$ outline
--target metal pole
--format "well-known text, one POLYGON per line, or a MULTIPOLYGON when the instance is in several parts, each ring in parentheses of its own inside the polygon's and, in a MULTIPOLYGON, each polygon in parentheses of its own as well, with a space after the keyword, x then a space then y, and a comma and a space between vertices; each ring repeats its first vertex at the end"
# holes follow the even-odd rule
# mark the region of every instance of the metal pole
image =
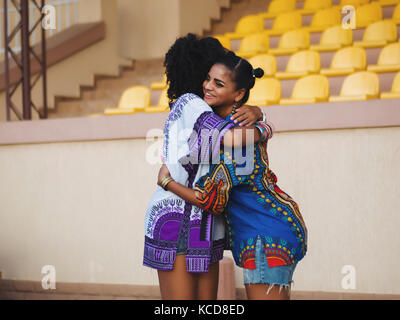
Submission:
MULTIPOLYGON (((46 41, 46 31, 42 23, 41 27, 42 35, 42 66, 43 88, 43 118, 46 119, 48 118, 48 114, 47 95, 47 62, 46 41)), ((43 9, 45 5, 45 0, 41 1, 42 22, 43 22, 44 16, 43 9)))
POLYGON ((21 0, 21 19, 22 27, 21 31, 22 35, 21 40, 21 45, 22 49, 21 54, 23 70, 22 69, 23 79, 22 83, 23 97, 23 120, 31 120, 31 97, 30 74, 30 54, 29 31, 29 5, 28 0, 21 0))
POLYGON ((7 121, 10 121, 10 111, 11 105, 10 96, 9 77, 10 79, 9 72, 9 64, 8 49, 9 45, 8 36, 8 0, 4 0, 4 37, 5 59, 5 82, 6 104, 6 109, 7 121))

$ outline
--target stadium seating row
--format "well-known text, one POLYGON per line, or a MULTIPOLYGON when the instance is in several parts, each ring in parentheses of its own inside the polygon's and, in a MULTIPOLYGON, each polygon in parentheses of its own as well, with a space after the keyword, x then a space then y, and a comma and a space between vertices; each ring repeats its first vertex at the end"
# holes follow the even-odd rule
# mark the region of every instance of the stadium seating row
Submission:
POLYGON ((380 93, 380 82, 377 74, 369 71, 361 71, 352 74, 346 77, 341 88, 340 95, 336 96, 330 96, 329 87, 329 82, 327 77, 323 75, 311 75, 303 77, 297 80, 290 99, 281 99, 281 85, 279 80, 273 78, 269 78, 257 80, 255 87, 251 91, 250 97, 248 103, 250 105, 266 106, 272 104, 288 105, 291 104, 305 104, 321 102, 359 101, 378 98, 385 99, 400 98, 400 71, 396 76, 392 84, 391 92, 384 92, 380 93))
MULTIPOLYGON (((341 0, 338 6, 334 6, 332 0, 305 0, 304 4, 302 9, 297 9, 297 4, 296 0, 273 0, 270 4, 267 12, 261 14, 259 15, 266 19, 274 18, 278 15, 285 12, 293 11, 297 10, 304 15, 312 14, 320 10, 327 9, 333 7, 342 7, 348 5, 356 7, 362 6, 367 4, 370 2, 367 0, 341 0)), ((398 4, 400 1, 396 0, 378 0, 373 4, 378 4, 382 7, 387 6, 392 6, 398 4)))
MULTIPOLYGON (((319 73, 329 76, 339 76, 348 75, 357 71, 365 70, 377 72, 395 72, 400 70, 400 42, 396 42, 387 45, 382 49, 379 55, 377 65, 367 65, 367 56, 364 48, 360 47, 347 47, 339 49, 334 54, 331 63, 330 68, 321 68, 320 55, 315 50, 304 50, 294 53, 289 59, 285 72, 277 72, 277 65, 276 56, 269 54, 263 54, 257 55, 249 59, 254 68, 259 67, 264 70, 264 77, 275 77, 278 79, 293 79, 301 77, 311 73, 319 73)), ((152 90, 162 90, 166 88, 166 77, 164 76, 162 82, 154 82, 151 86, 152 90)))
MULTIPOLYGON (((296 104, 306 104, 320 102, 360 101, 371 99, 387 99, 400 98, 400 72, 397 73, 392 84, 391 92, 380 92, 380 83, 379 78, 376 73, 369 71, 361 71, 348 75, 344 81, 339 96, 330 96, 329 91, 329 83, 328 78, 324 75, 308 75, 297 80, 290 99, 281 99, 281 85, 279 79, 271 78, 257 79, 255 86, 251 91, 250 97, 247 104, 251 105, 264 106, 275 104, 285 105, 296 104)), ((166 89, 162 90, 159 102, 157 106, 150 106, 150 89, 144 86, 135 86, 126 90, 123 94, 117 108, 109 108, 104 111, 104 115, 111 115, 132 114, 138 112, 152 113, 169 111, 169 103, 166 89)))
MULTIPOLYGON (((245 36, 241 41, 239 49, 236 53, 241 57, 248 58, 263 53, 269 53, 275 55, 286 55, 295 53, 299 50, 308 48, 318 51, 333 51, 345 46, 351 45, 366 48, 372 48, 381 47, 389 43, 397 41, 398 33, 396 24, 390 20, 384 20, 370 24, 365 30, 362 40, 353 42, 353 35, 352 30, 342 28, 341 25, 330 27, 324 31, 318 45, 310 45, 310 32, 304 29, 297 29, 285 32, 281 37, 277 48, 270 48, 269 37, 265 32, 261 32, 245 36)), ((224 36, 215 36, 227 49, 231 49, 230 40, 224 36)))
MULTIPOLYGON (((303 22, 301 10, 289 11, 284 11, 276 16, 271 29, 265 29, 264 18, 264 14, 260 14, 248 15, 240 19, 234 32, 225 33, 223 36, 230 40, 241 39, 249 35, 262 32, 270 36, 280 35, 287 31, 298 29, 302 28, 310 32, 321 32, 329 27, 342 24, 342 7, 335 6, 316 11, 312 18, 310 26, 303 26, 303 22)), ((355 13, 356 28, 364 28, 375 22, 382 21, 382 6, 377 2, 368 3, 356 8, 355 13)), ((393 13, 391 20, 396 24, 400 24, 400 3, 398 3, 393 13)), ((279 0, 275 0, 272 3, 279 0)))
POLYGON ((169 111, 169 101, 167 95, 167 89, 164 89, 161 93, 160 98, 156 106, 151 106, 150 103, 150 89, 145 86, 134 86, 129 88, 124 91, 116 108, 107 108, 103 111, 105 115, 113 115, 132 114, 138 112, 154 113, 161 112, 165 112, 169 111))
MULTIPOLYGON (((239 20, 234 31, 215 36, 223 46, 231 50, 231 40, 241 40, 237 54, 249 60, 253 66, 263 68, 265 74, 263 79, 257 79, 256 84, 251 92, 248 104, 263 106, 274 104, 286 105, 322 102, 352 101, 356 100, 400 98, 400 42, 398 42, 398 24, 400 24, 400 0, 342 0, 333 2, 332 0, 304 0, 302 7, 297 0, 272 0, 266 12, 245 16, 239 20), (344 28, 342 24, 342 8, 348 5, 356 7, 355 16, 356 29, 365 29, 361 41, 353 41, 353 30, 344 28), (380 83, 377 72, 398 72, 393 80, 391 92, 380 92, 380 83), (330 95, 329 77, 346 76, 343 82, 338 96, 330 95), (296 79, 290 99, 282 98, 282 80, 296 79), (376 66, 367 64, 366 48, 381 48, 376 66), (332 60, 329 68, 321 68, 320 52, 334 52, 332 60), (284 72, 277 71, 277 58, 281 55, 290 55, 284 72), (383 19, 383 7, 395 6, 390 19, 383 19), (280 36, 278 48, 270 48, 270 40, 271 36, 280 36), (318 44, 311 44, 311 34, 317 32, 322 33, 318 44), (303 26, 304 15, 312 15, 310 26, 303 26), (265 28, 265 19, 273 19, 272 26, 269 30, 265 28)), ((119 114, 129 114, 137 112, 169 112, 166 78, 165 74, 161 81, 151 83, 151 90, 161 90, 158 106, 150 106, 150 89, 144 86, 138 86, 127 89, 121 97, 118 107, 104 110, 106 115, 119 114)))

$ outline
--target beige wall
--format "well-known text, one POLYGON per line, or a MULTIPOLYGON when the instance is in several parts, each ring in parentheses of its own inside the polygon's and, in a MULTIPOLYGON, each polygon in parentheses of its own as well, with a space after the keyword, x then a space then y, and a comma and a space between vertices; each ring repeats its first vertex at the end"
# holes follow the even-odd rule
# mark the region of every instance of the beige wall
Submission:
POLYGON ((118 0, 118 7, 119 27, 120 31, 119 38, 119 49, 122 56, 127 58, 140 59, 160 58, 164 55, 179 33, 179 0, 148 0, 144 1, 138 0, 118 0))
POLYGON ((211 18, 218 19, 220 16, 220 8, 230 6, 230 0, 204 0, 200 1, 192 0, 118 0, 119 27, 120 31, 119 46, 121 55, 126 58, 141 59, 160 58, 164 56, 168 49, 178 36, 192 32, 198 34, 202 34, 203 30, 210 28, 211 18))
MULTIPOLYGON (((41 281, 41 268, 48 264, 56 266, 58 282, 88 282, 157 285, 156 272, 142 266, 144 212, 154 189, 158 166, 146 162, 146 152, 151 144, 142 139, 0 146, 0 267, 4 279, 41 281)), ((270 143, 269 152, 271 167, 278 177, 278 185, 298 202, 309 231, 309 252, 294 274, 294 290, 345 291, 341 286, 343 265, 353 265, 356 271, 356 289, 347 292, 400 294, 400 277, 398 272, 400 240, 397 229, 400 222, 398 196, 400 192, 400 127, 388 128, 311 131, 284 133, 277 133, 270 143)), ((242 287, 241 270, 236 270, 236 287, 242 287)))
POLYGON ((190 32, 201 35, 204 30, 211 30, 211 19, 220 20, 221 6, 226 8, 230 6, 230 0, 204 0, 200 1, 194 0, 180 0, 180 35, 184 35, 190 32))

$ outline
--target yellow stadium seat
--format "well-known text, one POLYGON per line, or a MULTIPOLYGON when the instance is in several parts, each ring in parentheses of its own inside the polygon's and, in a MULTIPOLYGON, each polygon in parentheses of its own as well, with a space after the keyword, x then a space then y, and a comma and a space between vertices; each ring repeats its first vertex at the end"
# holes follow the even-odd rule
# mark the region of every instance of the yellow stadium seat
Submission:
POLYGON ((246 104, 250 105, 261 106, 265 106, 270 104, 274 104, 278 103, 281 98, 281 85, 279 80, 272 78, 265 78, 263 79, 257 79, 254 88, 250 90, 250 94, 248 102, 246 104))
POLYGON ((167 86, 167 76, 164 74, 162 81, 155 81, 151 83, 151 89, 154 90, 164 90, 167 86))
POLYGON ((341 76, 350 74, 361 70, 365 70, 367 63, 366 51, 362 48, 348 47, 339 50, 335 53, 333 58, 329 69, 322 69, 320 73, 327 76, 341 76))
POLYGON ((365 28, 372 23, 382 20, 382 8, 377 2, 374 2, 367 4, 357 7, 355 12, 356 14, 356 27, 359 28, 365 28))
POLYGON ((367 48, 371 48, 382 47, 388 43, 393 42, 397 40, 397 26, 393 21, 389 20, 383 20, 370 24, 366 29, 363 36, 363 40, 354 42, 354 46, 357 46, 367 48))
POLYGON ((400 70, 400 42, 396 42, 398 43, 393 43, 388 45, 382 49, 379 56, 377 65, 368 65, 368 71, 379 72, 392 72, 400 70))
POLYGON ((367 71, 360 71, 352 74, 346 77, 343 83, 340 94, 339 96, 331 96, 329 99, 330 102, 352 101, 374 99, 379 97, 380 90, 380 86, 379 77, 375 73, 367 71))
POLYGON ((400 71, 395 77, 393 82, 391 92, 383 92, 381 95, 381 99, 387 99, 400 98, 400 71))
POLYGON ((290 12, 286 12, 278 15, 275 19, 272 28, 265 31, 271 36, 280 35, 287 31, 301 28, 302 26, 302 16, 299 11, 292 11, 290 12))
POLYGON ((397 24, 400 24, 400 2, 395 8, 392 16, 392 20, 397 24))
POLYGON ((138 111, 144 111, 146 107, 150 106, 150 91, 148 87, 142 86, 136 86, 129 88, 124 91, 121 97, 117 108, 109 108, 105 109, 104 114, 107 115, 113 115, 132 114, 138 111))
POLYGON ((353 33, 351 29, 344 29, 341 25, 337 25, 329 28, 324 31, 321 37, 319 45, 311 45, 309 49, 322 52, 329 51, 335 51, 339 49, 344 46, 350 46, 353 41, 353 33))
POLYGON ((322 32, 326 29, 332 26, 339 25, 341 24, 342 17, 340 8, 336 7, 332 7, 326 9, 320 10, 315 13, 312 19, 311 23, 309 27, 305 27, 308 31, 313 32, 322 32))
POLYGON ((293 90, 292 95, 290 99, 280 99, 280 105, 299 104, 306 104, 320 102, 328 101, 329 95, 329 82, 326 76, 320 75, 310 75, 297 80, 293 90))
POLYGON ((378 3, 382 6, 394 6, 400 3, 400 0, 379 0, 378 3))
POLYGON ((332 0, 305 0, 303 9, 300 10, 300 13, 304 15, 307 14, 311 14, 316 12, 316 11, 332 7, 332 0))
POLYGON ((223 47, 229 50, 231 50, 231 40, 227 37, 223 35, 217 35, 212 37, 216 38, 220 42, 223 47))
POLYGON ((249 15, 240 19, 236 27, 235 32, 231 33, 226 33, 225 36, 231 40, 236 39, 241 39, 246 36, 255 33, 262 32, 264 29, 264 20, 258 15, 249 15))
POLYGON ((247 36, 243 38, 240 44, 239 50, 235 53, 239 56, 244 58, 248 58, 254 56, 258 54, 265 53, 268 51, 269 47, 269 39, 268 35, 264 32, 260 32, 262 33, 258 33, 247 36))
POLYGON ((277 70, 277 62, 275 57, 269 54, 260 54, 262 55, 257 55, 253 57, 248 60, 251 65, 252 65, 254 69, 258 68, 258 67, 263 69, 264 73, 264 77, 270 77, 274 76, 277 70))
POLYGON ((279 55, 292 54, 302 49, 307 49, 310 45, 310 36, 309 32, 303 29, 295 29, 297 30, 286 31, 281 37, 279 43, 278 48, 273 48, 269 50, 269 54, 279 55))
POLYGON ((277 72, 275 77, 279 79, 294 79, 298 78, 314 73, 319 73, 320 69, 320 57, 318 52, 309 50, 305 50, 296 53, 291 56, 288 62, 285 72, 277 72))
POLYGON ((161 93, 159 101, 157 106, 154 106, 146 107, 145 110, 146 113, 153 113, 164 112, 168 112, 170 111, 169 106, 169 99, 167 95, 167 89, 164 89, 161 93))
POLYGON ((370 0, 341 0, 340 3, 340 7, 342 7, 346 5, 351 5, 356 7, 357 6, 363 5, 369 3, 370 0))
POLYGON ((278 14, 286 12, 293 11, 296 9, 296 0, 274 0, 270 2, 267 13, 258 14, 264 19, 268 19, 276 17, 278 14))

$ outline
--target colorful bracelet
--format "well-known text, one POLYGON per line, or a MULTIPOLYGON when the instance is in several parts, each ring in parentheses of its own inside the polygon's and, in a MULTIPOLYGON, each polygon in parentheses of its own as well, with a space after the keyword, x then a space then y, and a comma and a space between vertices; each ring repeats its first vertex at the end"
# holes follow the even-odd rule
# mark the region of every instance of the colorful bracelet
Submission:
POLYGON ((262 131, 259 127, 259 129, 263 135, 264 134, 265 136, 262 141, 272 138, 273 134, 273 130, 274 132, 272 125, 269 124, 271 123, 268 123, 260 121, 256 123, 255 126, 260 127, 264 129, 264 131, 262 131))
POLYGON ((259 129, 261 136, 260 142, 261 142, 265 141, 268 137, 269 136, 264 133, 266 133, 266 129, 262 126, 258 124, 254 124, 254 126, 258 129, 259 129))

